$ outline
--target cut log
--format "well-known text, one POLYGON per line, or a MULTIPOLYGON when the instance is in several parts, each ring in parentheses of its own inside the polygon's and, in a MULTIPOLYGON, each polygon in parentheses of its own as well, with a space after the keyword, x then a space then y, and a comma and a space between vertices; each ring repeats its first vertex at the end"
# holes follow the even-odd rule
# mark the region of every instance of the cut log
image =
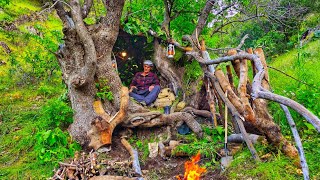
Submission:
POLYGON ((230 65, 227 65, 226 67, 227 71, 227 75, 229 82, 231 86, 231 87, 236 94, 238 94, 237 90, 234 85, 234 82, 232 73, 230 65))
MULTIPOLYGON (((256 68, 253 60, 250 60, 251 64, 252 71, 253 75, 253 78, 257 73, 257 69, 256 68)), ((247 51, 249 54, 253 54, 253 52, 252 48, 248 48, 247 51)))
MULTIPOLYGON (((176 113, 166 114, 162 114, 159 116, 150 119, 150 121, 142 123, 143 124, 135 124, 129 123, 133 120, 131 119, 127 119, 125 123, 121 126, 128 127, 133 127, 146 128, 162 126, 167 125, 174 124, 180 121, 184 121, 189 127, 198 137, 202 137, 203 135, 202 129, 199 123, 194 119, 192 115, 186 112, 174 112, 176 113)), ((150 115, 147 113, 141 113, 140 116, 141 119, 145 119, 145 115, 146 116, 150 115)), ((160 113, 158 112, 149 112, 152 113, 160 113)))
POLYGON ((188 112, 188 113, 204 117, 208 118, 212 117, 212 115, 209 111, 205 110, 199 110, 191 107, 187 107, 182 110, 180 111, 183 112, 188 112))
POLYGON ((246 90, 248 80, 247 75, 247 61, 248 60, 244 59, 240 61, 240 74, 238 90, 240 98, 240 100, 244 109, 244 115, 245 119, 254 124, 256 120, 255 121, 255 117, 254 112, 249 103, 249 98, 248 100, 249 95, 247 93, 247 88, 246 90))
POLYGON ((87 134, 90 138, 90 142, 89 147, 93 147, 96 150, 104 145, 108 145, 111 144, 112 138, 112 134, 115 127, 120 123, 125 120, 126 115, 129 101, 129 95, 128 88, 126 87, 122 87, 121 96, 120 109, 112 118, 108 119, 104 119, 106 116, 101 106, 97 103, 94 104, 95 109, 96 113, 100 116, 95 117, 91 124, 92 124, 92 128, 89 130, 87 134))
POLYGON ((217 98, 219 110, 220 117, 220 124, 222 124, 222 121, 221 120, 224 119, 223 108, 223 103, 220 97, 215 88, 213 88, 216 99, 217 98))
POLYGON ((264 53, 262 49, 263 48, 258 48, 254 50, 254 54, 256 54, 259 58, 263 66, 264 72, 264 80, 266 80, 262 82, 262 87, 267 88, 265 89, 270 89, 266 87, 270 86, 269 85, 270 80, 269 82, 269 80, 268 69, 264 53))
MULTIPOLYGON (((227 139, 229 141, 227 142, 236 143, 241 143, 245 142, 244 138, 243 138, 242 134, 232 134, 230 135, 229 135, 227 139)), ((248 136, 249 140, 253 143, 251 144, 255 144, 259 141, 264 141, 262 140, 266 138, 263 137, 255 134, 248 134, 248 136)))
POLYGON ((213 95, 211 84, 209 79, 208 81, 207 77, 205 80, 206 86, 205 85, 206 89, 207 97, 210 110, 212 119, 213 119, 214 127, 217 127, 218 126, 216 114, 216 111, 214 99, 214 93, 213 95))
MULTIPOLYGON (((231 61, 232 67, 233 65, 234 71, 235 71, 237 76, 240 77, 240 61, 238 58, 237 60, 231 61)), ((237 54, 237 50, 236 49, 232 49, 228 51, 227 54, 229 56, 235 55, 237 54)))
POLYGON ((213 76, 210 76, 212 80, 212 82, 217 92, 221 98, 224 102, 227 107, 228 105, 228 107, 234 118, 235 118, 241 133, 243 136, 247 145, 247 146, 251 153, 253 158, 258 161, 260 161, 260 160, 254 147, 249 139, 248 135, 245 129, 241 118, 242 118, 240 114, 239 114, 237 110, 233 105, 229 99, 224 96, 224 93, 218 82, 217 78, 213 76))
MULTIPOLYGON (((243 116, 244 116, 244 109, 240 100, 240 99, 233 91, 224 74, 221 69, 220 69, 215 72, 216 77, 219 82, 220 85, 224 92, 227 91, 228 91, 228 98, 235 107, 239 113, 243 116)), ((221 97, 220 93, 219 96, 221 97)), ((246 116, 245 118, 247 118, 246 116)))
MULTIPOLYGON (((209 79, 205 79, 205 85, 207 96, 209 106, 210 110, 214 125, 214 127, 216 127, 218 126, 216 114, 216 110, 214 98, 214 92, 210 89, 212 89, 211 86, 212 86, 210 81, 209 79)), ((210 56, 208 52, 206 50, 205 42, 203 39, 201 42, 201 51, 200 51, 203 58, 203 59, 208 60, 210 60, 210 56)), ((214 74, 215 69, 216 65, 210 65, 209 64, 208 69, 212 74, 214 74)))

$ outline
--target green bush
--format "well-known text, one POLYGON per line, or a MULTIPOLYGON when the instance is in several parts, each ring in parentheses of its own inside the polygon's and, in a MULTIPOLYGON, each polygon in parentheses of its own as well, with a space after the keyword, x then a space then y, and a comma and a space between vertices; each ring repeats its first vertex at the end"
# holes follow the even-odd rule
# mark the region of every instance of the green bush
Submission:
POLYGON ((67 132, 64 132, 59 128, 52 129, 54 130, 41 131, 36 134, 36 144, 34 148, 37 154, 38 160, 42 163, 48 163, 46 162, 56 163, 60 161, 62 161, 67 157, 73 156, 75 152, 81 149, 80 145, 74 142, 70 141, 70 137, 67 132))
POLYGON ((2 8, 9 4, 11 2, 8 0, 0 0, 0 8, 2 8))
POLYGON ((114 98, 112 91, 111 92, 110 87, 108 81, 105 79, 100 80, 97 84, 96 82, 96 87, 98 90, 98 92, 96 94, 97 98, 99 98, 103 100, 105 100, 112 101, 114 98))
POLYGON ((43 84, 42 86, 41 84, 37 91, 38 94, 43 96, 46 97, 54 95, 56 93, 57 93, 54 87, 52 86, 47 85, 43 84))
POLYGON ((41 163, 52 162, 53 164, 59 162, 57 161, 62 161, 67 157, 73 156, 74 152, 81 149, 80 145, 72 141, 71 137, 68 134, 68 132, 63 131, 69 124, 73 122, 73 113, 72 109, 68 105, 68 104, 64 102, 60 99, 51 99, 41 108, 39 120, 45 123, 41 125, 44 130, 40 130, 35 136, 36 142, 34 150, 35 150, 38 159, 41 163))
POLYGON ((41 118, 42 118, 47 122, 47 126, 50 127, 57 127, 61 126, 62 127, 66 127, 71 123, 73 122, 73 117, 72 119, 73 114, 73 110, 66 103, 59 99, 52 99, 48 101, 46 105, 42 107, 41 112, 41 118))

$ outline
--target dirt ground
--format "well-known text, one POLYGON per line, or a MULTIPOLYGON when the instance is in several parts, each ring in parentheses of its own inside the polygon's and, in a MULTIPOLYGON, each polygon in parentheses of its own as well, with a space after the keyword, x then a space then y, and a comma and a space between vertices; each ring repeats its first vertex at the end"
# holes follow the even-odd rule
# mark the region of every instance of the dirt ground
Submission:
MULTIPOLYGON (((142 161, 143 152, 139 152, 139 158, 140 164, 144 179, 149 180, 155 180, 159 179, 164 180, 176 180, 175 176, 184 174, 184 163, 188 160, 190 160, 190 157, 169 157, 166 159, 164 159, 158 155, 155 159, 147 157, 142 161)), ((125 161, 130 159, 129 153, 120 142, 120 135, 119 131, 114 134, 113 139, 112 150, 108 153, 108 157, 112 157, 116 161, 125 161)), ((147 138, 151 136, 154 137, 166 133, 165 126, 160 128, 138 129, 133 130, 134 135, 139 139, 143 139, 147 138)), ((204 180, 219 179, 224 180, 228 178, 220 174, 220 170, 209 170, 200 178, 204 180)), ((201 160, 200 163, 201 166, 201 160)))

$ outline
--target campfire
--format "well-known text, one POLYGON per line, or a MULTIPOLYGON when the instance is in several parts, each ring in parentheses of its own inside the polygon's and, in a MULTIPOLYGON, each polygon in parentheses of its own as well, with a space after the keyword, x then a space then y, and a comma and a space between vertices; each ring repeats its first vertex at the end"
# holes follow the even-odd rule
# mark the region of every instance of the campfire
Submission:
POLYGON ((178 175, 175 177, 179 180, 200 180, 201 174, 207 171, 206 170, 206 169, 202 167, 200 167, 197 163, 199 162, 200 158, 200 152, 198 152, 197 155, 193 156, 190 161, 185 162, 185 170, 184 177, 182 177, 179 175, 178 175))

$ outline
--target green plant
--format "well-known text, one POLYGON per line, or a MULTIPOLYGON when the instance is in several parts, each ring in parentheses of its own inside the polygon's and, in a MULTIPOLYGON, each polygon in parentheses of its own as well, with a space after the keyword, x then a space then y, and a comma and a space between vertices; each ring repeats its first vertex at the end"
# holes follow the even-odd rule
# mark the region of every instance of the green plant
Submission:
POLYGON ((213 142, 217 143, 218 142, 222 142, 224 137, 223 138, 224 132, 224 128, 220 126, 218 126, 215 128, 210 127, 207 126, 203 127, 203 129, 204 133, 212 138, 213 142))
POLYGON ((8 0, 0 0, 0 7, 2 8, 9 4, 11 2, 8 0))
POLYGON ((46 163, 50 162, 52 163, 56 163, 63 160, 67 157, 73 156, 75 152, 81 149, 80 145, 74 142, 72 142, 68 133, 64 132, 59 128, 52 129, 54 130, 41 131, 36 134, 36 144, 34 148, 37 154, 38 160, 42 163, 46 163))
POLYGON ((270 153, 270 146, 265 146, 261 144, 255 144, 255 147, 260 157, 268 153, 268 159, 266 159, 262 162, 255 162, 252 158, 250 151, 246 148, 243 152, 235 155, 232 162, 230 166, 225 173, 230 179, 246 179, 256 177, 260 177, 258 178, 263 180, 274 179, 297 179, 301 178, 301 175, 297 173, 300 168, 295 167, 291 159, 287 157, 279 151, 273 152, 270 153))
POLYGON ((124 86, 129 86, 136 72, 142 71, 141 66, 140 69, 137 63, 134 59, 130 59, 123 65, 124 67, 120 69, 119 70, 119 77, 120 77, 122 82, 124 86))
POLYGON ((185 65, 185 73, 183 77, 183 79, 185 83, 185 84, 189 84, 191 81, 195 81, 196 80, 203 75, 203 72, 200 65, 197 61, 193 61, 190 63, 185 65))
POLYGON ((185 144, 179 145, 174 151, 174 153, 178 152, 182 152, 186 153, 191 156, 191 155, 195 155, 199 150, 202 155, 203 155, 204 159, 204 163, 207 168, 212 168, 219 164, 216 160, 218 155, 217 151, 223 147, 223 143, 222 143, 224 135, 224 131, 222 127, 212 128, 205 126, 203 126, 204 133, 205 133, 203 138, 201 139, 198 138, 193 134, 186 135, 182 136, 178 136, 180 140, 184 141, 187 143, 185 144))
POLYGON ((43 95, 45 97, 51 96, 55 93, 54 88, 54 87, 43 84, 43 85, 40 86, 37 91, 39 95, 43 95))
POLYGON ((48 127, 60 127, 58 126, 66 127, 71 123, 73 122, 73 117, 72 119, 73 114, 73 110, 64 102, 59 99, 50 99, 45 106, 43 106, 40 112, 41 115, 40 118, 45 119, 48 127))
POLYGON ((185 70, 182 80, 183 78, 183 89, 185 90, 186 94, 190 94, 190 87, 194 85, 196 85, 196 89, 199 91, 203 83, 203 81, 199 78, 203 76, 203 72, 199 63, 200 62, 194 61, 192 61, 192 62, 185 65, 185 70), (192 84, 192 82, 195 82, 198 81, 196 84, 192 84))
POLYGON ((100 80, 97 84, 96 82, 96 87, 98 91, 97 90, 96 96, 101 99, 104 100, 112 101, 114 98, 112 91, 110 90, 110 86, 108 84, 108 80, 104 79, 100 80))

